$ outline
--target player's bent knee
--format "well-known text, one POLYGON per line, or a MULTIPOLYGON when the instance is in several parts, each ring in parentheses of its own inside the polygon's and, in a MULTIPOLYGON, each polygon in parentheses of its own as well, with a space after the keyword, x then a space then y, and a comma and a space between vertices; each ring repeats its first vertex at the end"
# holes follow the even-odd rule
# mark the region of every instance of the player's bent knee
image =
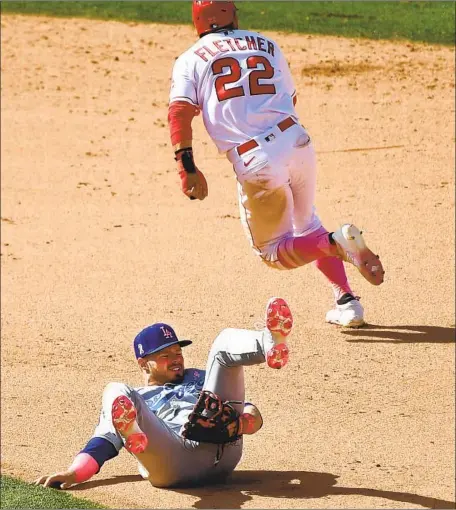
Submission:
POLYGON ((221 331, 220 332, 214 340, 213 345, 217 345, 224 344, 229 341, 233 334, 235 334, 235 329, 233 328, 226 328, 221 331))
POLYGON ((292 236, 286 236, 277 243, 276 248, 276 253, 273 261, 271 260, 272 256, 262 256, 264 262, 271 267, 278 269, 287 270, 295 269, 309 263, 295 250, 295 238, 292 236))
POLYGON ((125 384, 123 383, 115 382, 111 382, 107 384, 106 385, 104 391, 105 392, 113 392, 117 391, 122 392, 129 387, 125 384))
POLYGON ((295 269, 286 267, 278 260, 272 261, 268 260, 265 258, 261 257, 262 262, 269 267, 279 270, 284 270, 295 269))
POLYGON ((103 401, 113 400, 119 396, 124 395, 129 396, 131 392, 131 388, 127 384, 116 382, 109 382, 105 387, 103 393, 103 401))

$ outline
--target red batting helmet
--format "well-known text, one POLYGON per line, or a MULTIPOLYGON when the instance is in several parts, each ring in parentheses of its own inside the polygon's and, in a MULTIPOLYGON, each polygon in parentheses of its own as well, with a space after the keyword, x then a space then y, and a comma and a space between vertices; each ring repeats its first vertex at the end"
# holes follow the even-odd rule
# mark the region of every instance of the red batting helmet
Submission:
POLYGON ((236 28, 238 28, 238 23, 236 11, 237 10, 233 1, 224 1, 216 0, 212 1, 204 0, 194 0, 192 7, 192 15, 193 23, 199 36, 232 24, 236 28))

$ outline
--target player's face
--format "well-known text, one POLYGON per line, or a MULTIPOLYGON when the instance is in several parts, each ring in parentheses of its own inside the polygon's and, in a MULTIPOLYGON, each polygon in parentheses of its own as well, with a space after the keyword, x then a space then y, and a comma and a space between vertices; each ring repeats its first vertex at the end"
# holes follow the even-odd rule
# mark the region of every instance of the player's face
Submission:
POLYGON ((143 359, 147 361, 147 366, 150 371, 150 379, 159 384, 164 384, 170 382, 177 383, 183 380, 184 372, 184 361, 181 348, 179 345, 173 345, 162 350, 157 353, 150 355, 143 359))

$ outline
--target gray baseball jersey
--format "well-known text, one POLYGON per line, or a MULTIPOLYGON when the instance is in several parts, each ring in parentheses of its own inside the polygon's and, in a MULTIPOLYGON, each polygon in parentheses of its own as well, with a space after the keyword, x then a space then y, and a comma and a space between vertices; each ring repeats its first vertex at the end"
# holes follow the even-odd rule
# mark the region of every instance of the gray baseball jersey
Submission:
MULTIPOLYGON (((196 403, 200 391, 202 390, 205 378, 205 371, 196 369, 187 369, 184 373, 184 379, 182 383, 177 384, 171 383, 167 383, 162 386, 148 386, 133 388, 144 400, 147 406, 157 417, 165 422, 169 429, 181 437, 181 431, 196 403)), ((112 443, 118 451, 123 447, 123 442, 112 423, 111 413, 103 407, 100 416, 100 420, 92 437, 100 437, 106 439, 112 443)))

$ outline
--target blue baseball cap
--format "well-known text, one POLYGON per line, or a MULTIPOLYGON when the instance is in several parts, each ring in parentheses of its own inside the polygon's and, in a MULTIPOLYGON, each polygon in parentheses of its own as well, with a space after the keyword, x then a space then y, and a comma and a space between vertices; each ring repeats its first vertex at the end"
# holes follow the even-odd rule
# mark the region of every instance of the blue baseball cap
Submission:
POLYGON ((176 335, 172 327, 164 323, 157 323, 143 329, 134 339, 134 349, 137 360, 138 359, 160 351, 172 345, 178 344, 182 347, 189 345, 193 342, 189 340, 179 340, 176 335))

